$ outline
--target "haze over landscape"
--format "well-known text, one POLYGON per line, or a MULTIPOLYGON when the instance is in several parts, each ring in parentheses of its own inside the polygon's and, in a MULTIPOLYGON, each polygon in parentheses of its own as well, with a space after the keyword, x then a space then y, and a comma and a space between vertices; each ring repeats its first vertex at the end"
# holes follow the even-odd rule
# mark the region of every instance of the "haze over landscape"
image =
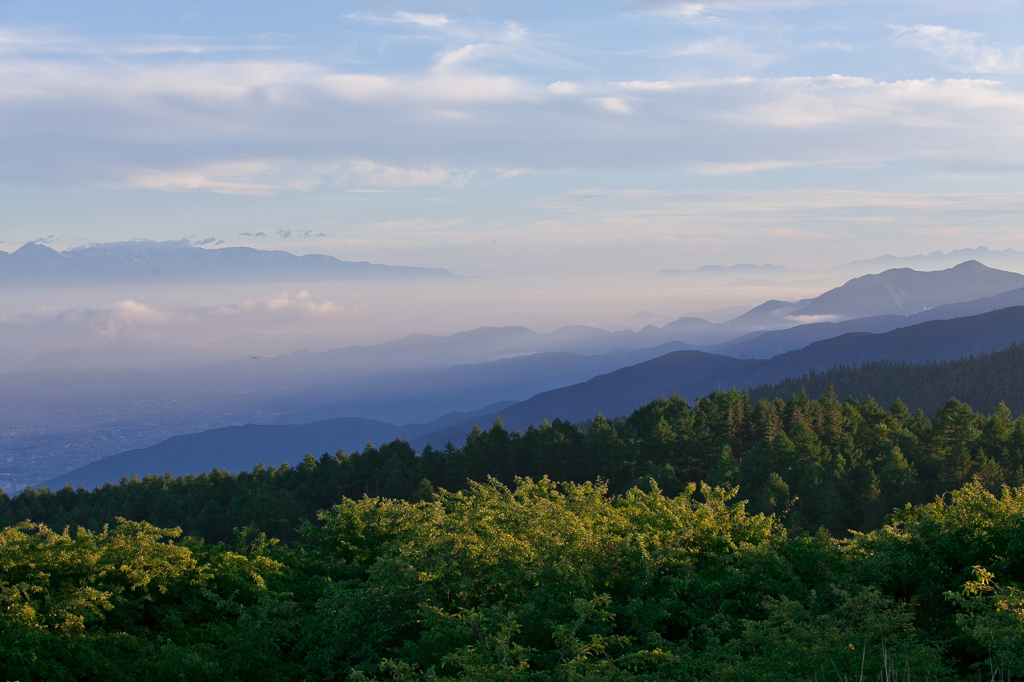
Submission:
MULTIPOLYGON (((1020 6, 996 1, 970 11, 953 3, 880 4, 737 2, 698 4, 653 1, 628 3, 527 3, 314 4, 297 13, 258 3, 239 15, 234 5, 5 2, 0 7, 2 129, 0 267, 0 401, 0 487, 12 492, 98 459, 185 433, 245 423, 298 423, 343 417, 423 425, 456 412, 493 417, 494 408, 676 351, 692 349, 742 358, 768 358, 850 331, 888 332, 943 306, 998 297, 991 303, 931 314, 935 320, 1024 303, 1007 292, 1024 287, 1022 177, 1020 6)), ((343 444, 359 448, 363 432, 351 433, 343 444)))
POLYGON ((1024 677, 1024 1, 1020 0, 565 0, 344 0, 340 2, 0 0, 0 681, 84 680, 460 680, 573 681, 1008 680, 1024 677))

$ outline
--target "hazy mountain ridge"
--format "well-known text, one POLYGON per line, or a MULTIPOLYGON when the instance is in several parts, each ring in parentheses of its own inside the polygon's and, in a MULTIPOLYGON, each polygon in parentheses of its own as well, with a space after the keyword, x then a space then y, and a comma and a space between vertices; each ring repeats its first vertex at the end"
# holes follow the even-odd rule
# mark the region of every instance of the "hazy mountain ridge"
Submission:
POLYGON ((130 241, 85 246, 58 252, 44 245, 29 242, 12 253, 0 252, 0 282, 8 285, 101 284, 128 282, 154 282, 207 281, 313 282, 320 281, 440 279, 457 277, 447 270, 343 261, 331 256, 314 254, 300 256, 284 251, 268 251, 245 247, 200 248, 182 240, 177 242, 130 241))
POLYGON ((972 316, 1009 307, 1024 305, 1024 287, 973 301, 948 304, 910 315, 880 315, 838 322, 825 322, 809 323, 781 330, 776 330, 737 339, 718 346, 702 349, 736 357, 759 358, 769 358, 781 353, 802 348, 814 342, 836 337, 846 333, 857 332, 883 333, 927 321, 972 316))
MULTIPOLYGON (((522 429, 546 419, 585 420, 600 412, 611 417, 625 414, 660 395, 678 394, 691 399, 713 391, 775 383, 787 377, 797 377, 811 370, 825 370, 835 365, 855 365, 868 361, 887 360, 916 362, 949 360, 998 350, 1024 341, 1024 305, 970 317, 931 321, 881 334, 851 333, 767 360, 746 360, 689 350, 676 351, 575 384, 540 393, 524 401, 492 410, 480 409, 455 425, 450 415, 441 428, 431 431, 424 425, 399 426, 380 421, 336 419, 301 425, 281 425, 293 442, 279 441, 273 427, 231 427, 243 430, 218 430, 208 446, 201 433, 181 437, 173 442, 188 444, 189 452, 217 453, 216 460, 207 460, 207 467, 250 468, 257 463, 253 442, 283 443, 280 458, 295 463, 307 451, 338 449, 341 442, 352 443, 371 431, 384 441, 404 436, 418 449, 427 444, 442 448, 446 442, 460 443, 475 425, 488 426, 499 417, 508 429, 522 429), (224 434, 250 434, 233 444, 224 434), (333 448, 318 437, 335 437, 333 448), (299 443, 319 444, 301 449, 299 443), (302 435, 308 427, 309 438, 302 435)), ((177 462, 159 458, 174 457, 177 450, 165 442, 151 448, 122 454, 87 465, 89 477, 105 475, 107 481, 121 478, 133 461, 152 463, 151 473, 182 470, 177 462)), ((52 483, 75 482, 76 471, 52 479, 52 483)))
POLYGON ((947 270, 922 272, 907 268, 891 269, 877 275, 866 275, 852 280, 813 299, 793 313, 794 317, 815 317, 830 316, 844 318, 859 318, 882 314, 910 314, 947 304, 969 301, 1024 287, 1024 275, 989 268, 972 259, 947 270))
POLYGON ((1024 267, 1024 253, 1013 249, 993 250, 981 246, 974 248, 957 249, 947 252, 937 251, 909 256, 896 256, 887 254, 868 259, 853 261, 826 269, 792 269, 785 266, 767 263, 762 265, 741 263, 728 266, 716 265, 705 265, 689 269, 668 268, 658 271, 656 277, 691 277, 710 276, 733 277, 747 275, 820 275, 828 273, 846 274, 850 273, 873 274, 889 269, 910 267, 916 269, 945 269, 969 260, 977 260, 990 267, 1024 267))
POLYGON ((936 251, 930 253, 910 256, 900 256, 884 255, 869 259, 853 261, 832 269, 837 272, 851 272, 882 268, 889 269, 896 267, 931 268, 946 268, 968 260, 977 260, 991 267, 1024 267, 1024 253, 1010 248, 1002 250, 992 250, 982 246, 974 248, 956 249, 948 252, 936 251))
MULTIPOLYGON (((587 419, 600 412, 609 418, 631 413, 633 409, 657 396, 677 393, 686 398, 705 395, 713 390, 742 389, 763 384, 774 384, 788 377, 798 377, 812 370, 822 371, 837 365, 854 366, 864 362, 883 360, 912 362, 942 361, 999 350, 1024 341, 1024 306, 999 310, 971 317, 932 321, 879 334, 860 332, 822 341, 768 360, 743 360, 693 351, 676 352, 581 383, 547 392, 480 419, 480 425, 485 426, 500 417, 509 429, 521 428, 557 417, 571 421, 587 419)), ((467 423, 413 440, 414 446, 421 447, 429 443, 436 447, 448 441, 460 442, 476 423, 467 423)))
POLYGON ((283 462, 296 463, 307 453, 335 453, 339 448, 348 452, 359 451, 369 442, 382 443, 398 438, 414 438, 422 434, 507 407, 508 402, 491 405, 471 412, 453 412, 429 423, 398 425, 357 417, 342 417, 305 424, 245 425, 225 427, 199 433, 175 436, 149 447, 126 451, 88 464, 81 468, 50 479, 41 485, 56 489, 68 484, 90 488, 120 480, 121 472, 128 476, 141 470, 171 472, 174 476, 209 470, 210 461, 217 461, 219 468, 230 471, 250 469, 262 460, 267 466, 278 466, 283 462))
POLYGON ((369 417, 401 423, 429 419, 431 412, 475 409, 479 405, 500 400, 523 400, 545 390, 579 382, 610 371, 642 362, 686 346, 679 343, 669 343, 652 348, 587 356, 564 352, 544 352, 501 359, 489 362, 454 366, 437 373, 411 375, 399 374, 376 378, 354 394, 345 383, 335 386, 317 385, 267 404, 270 411, 283 411, 287 406, 302 407, 278 418, 275 422, 285 424, 306 423, 341 415, 369 417))
POLYGON ((564 353, 535 353, 496 361, 429 369, 415 368, 387 373, 335 374, 337 387, 323 383, 332 377, 313 364, 302 372, 291 372, 287 364, 260 375, 237 372, 249 362, 258 368, 263 358, 189 368, 25 371, 8 374, 0 384, 0 454, 0 486, 10 490, 66 470, 128 449, 146 447, 173 436, 246 423, 309 422, 344 415, 394 423, 431 421, 448 412, 469 411, 493 402, 527 398, 539 392, 578 381, 685 346, 674 343, 660 348, 592 356, 564 353))
MULTIPOLYGON (((155 443, 171 436, 242 423, 307 422, 345 416, 396 424, 430 421, 452 411, 465 411, 498 401, 519 400, 585 381, 673 350, 701 350, 735 358, 766 357, 849 331, 884 332, 937 316, 948 317, 1019 303, 1024 289, 970 302, 940 306, 913 316, 886 315, 845 322, 794 326, 791 312, 814 301, 769 301, 725 323, 714 324, 698 317, 684 317, 662 326, 612 332, 592 327, 569 326, 544 334, 522 327, 483 327, 446 336, 415 334, 376 345, 358 345, 318 352, 300 351, 272 357, 217 357, 224 347, 201 350, 150 345, 151 360, 115 343, 105 350, 50 354, 16 372, 0 376, 0 450, 9 454, 0 460, 0 485, 8 486, 35 471, 54 473, 118 451, 155 443), (728 345, 691 343, 697 340, 726 340, 728 345)), ((955 298, 978 284, 998 288, 1015 285, 1021 276, 971 264, 936 273, 895 273, 913 281, 946 282, 935 288, 955 298)), ((735 380, 736 376, 709 369, 686 393, 692 396, 735 380)), ((856 289, 854 295, 890 306, 893 297, 883 285, 856 289)), ((795 366, 791 371, 802 374, 809 367, 795 366)))

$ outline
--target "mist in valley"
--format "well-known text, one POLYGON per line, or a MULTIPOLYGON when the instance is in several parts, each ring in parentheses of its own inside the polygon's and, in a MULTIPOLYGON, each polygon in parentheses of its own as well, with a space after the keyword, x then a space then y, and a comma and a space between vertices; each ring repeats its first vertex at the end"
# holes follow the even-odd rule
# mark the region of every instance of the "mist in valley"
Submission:
MULTIPOLYGON (((1023 286, 1007 271, 991 285, 985 275, 974 289, 957 279, 957 291, 919 292, 902 307, 887 309, 891 297, 864 296, 866 310, 853 311, 845 300, 807 315, 799 312, 817 297, 855 277, 906 264, 939 270, 970 256, 1004 268, 1024 265, 1018 253, 976 250, 918 258, 883 258, 814 271, 769 264, 667 269, 638 276, 493 277, 414 268, 302 280, 302 272, 225 271, 223 263, 202 274, 189 271, 190 259, 231 257, 186 243, 133 245, 136 261, 147 249, 175 249, 182 273, 116 265, 65 273, 43 282, 18 281, 16 254, 8 256, 0 332, 0 453, 0 487, 13 491, 110 455, 155 444, 171 436, 243 424, 306 423, 342 417, 369 419, 398 426, 450 421, 465 413, 491 414, 499 407, 675 351, 691 349, 749 358, 769 357, 789 348, 786 341, 766 341, 761 335, 818 322, 828 327, 813 338, 838 334, 836 324, 872 313, 910 315, 942 303, 973 300, 1023 286)), ((902 325, 887 318, 876 331, 902 325)))

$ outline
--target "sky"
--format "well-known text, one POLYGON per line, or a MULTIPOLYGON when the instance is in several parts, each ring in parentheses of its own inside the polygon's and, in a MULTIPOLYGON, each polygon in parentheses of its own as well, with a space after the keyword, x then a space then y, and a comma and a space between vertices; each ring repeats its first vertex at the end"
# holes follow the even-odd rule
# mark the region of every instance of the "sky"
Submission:
POLYGON ((647 277, 664 268, 775 262, 794 268, 823 267, 888 253, 900 255, 978 246, 1024 249, 1024 6, 1020 1, 850 2, 803 0, 480 2, 163 2, 0 0, 0 248, 11 251, 32 240, 60 249, 124 239, 190 239, 214 246, 249 246, 392 264, 447 268, 457 273, 509 279, 647 277))

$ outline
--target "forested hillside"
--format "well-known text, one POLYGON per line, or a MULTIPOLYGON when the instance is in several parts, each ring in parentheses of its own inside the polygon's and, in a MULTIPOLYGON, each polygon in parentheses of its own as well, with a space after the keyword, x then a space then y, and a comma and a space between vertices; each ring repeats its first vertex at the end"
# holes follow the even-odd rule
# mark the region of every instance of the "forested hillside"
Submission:
POLYGON ((435 489, 463 490, 468 480, 485 481, 489 476, 511 486, 517 476, 581 482, 603 479, 616 494, 653 478, 667 494, 676 494, 692 481, 739 487, 739 495, 757 511, 784 513, 785 523, 793 530, 827 529, 836 535, 879 528, 887 512, 908 502, 926 502, 979 476, 988 489, 1024 484, 1024 419, 1014 419, 1002 404, 987 417, 952 399, 931 420, 920 412, 913 414, 898 400, 888 411, 872 399, 839 401, 833 391, 812 400, 804 395, 751 405, 747 395, 732 391, 713 393, 692 405, 678 397, 655 400, 614 424, 597 415, 584 430, 562 420, 510 434, 498 421, 486 431, 476 429, 461 447, 426 448, 419 457, 405 441, 398 440, 359 452, 309 456, 297 467, 263 468, 234 475, 223 472, 177 478, 152 476, 95 489, 26 490, 13 499, 0 496, 0 519, 7 523, 30 519, 59 527, 79 525, 95 531, 119 517, 180 528, 213 542, 230 538, 234 527, 250 526, 286 542, 297 538, 297 524, 347 497, 357 499, 365 495, 411 500, 427 498, 435 489))
POLYGON ((899 398, 912 412, 921 409, 928 415, 934 415, 954 396, 986 414, 993 414, 1003 402, 1016 416, 1024 412, 1024 346, 1015 344, 1001 351, 951 361, 916 364, 887 361, 866 362, 858 366, 839 366, 823 371, 812 371, 797 378, 786 379, 774 385, 762 385, 750 390, 750 401, 755 404, 761 400, 787 399, 802 392, 812 395, 820 395, 832 386, 838 395, 863 399, 870 396, 886 406, 899 398))
MULTIPOLYGON (((28 489, 13 498, 0 494, 0 678, 4 680, 643 680, 1009 680, 1024 673, 1024 416, 1024 345, 989 354, 921 365, 880 361, 808 374, 746 393, 717 391, 691 403, 677 396, 655 399, 624 418, 545 422, 511 434, 500 421, 472 431, 464 443, 417 453, 404 439, 250 471, 137 478, 93 489, 28 489)), ((920 352, 919 339, 953 328, 941 341, 954 353, 978 320, 897 332, 905 347, 920 352)), ((1008 334, 1017 333, 1020 309, 991 315, 1008 334)), ((618 397, 629 382, 600 383, 591 398, 618 397)), ((637 391, 673 357, 633 373, 637 391)), ((828 342, 862 354, 866 337, 851 336, 828 342)))
POLYGON ((613 424, 599 415, 582 428, 560 421, 510 435, 500 423, 473 433, 464 445, 416 454, 405 441, 308 458, 298 466, 174 478, 152 476, 96 489, 28 490, 0 504, 0 678, 7 680, 644 680, 897 680, 1011 679, 1024 673, 1024 487, 1024 462, 1024 422, 1002 404, 988 417, 952 399, 931 419, 896 402, 887 411, 871 399, 838 401, 835 392, 750 404, 747 394, 716 392, 692 405, 676 396, 654 401, 613 424))

